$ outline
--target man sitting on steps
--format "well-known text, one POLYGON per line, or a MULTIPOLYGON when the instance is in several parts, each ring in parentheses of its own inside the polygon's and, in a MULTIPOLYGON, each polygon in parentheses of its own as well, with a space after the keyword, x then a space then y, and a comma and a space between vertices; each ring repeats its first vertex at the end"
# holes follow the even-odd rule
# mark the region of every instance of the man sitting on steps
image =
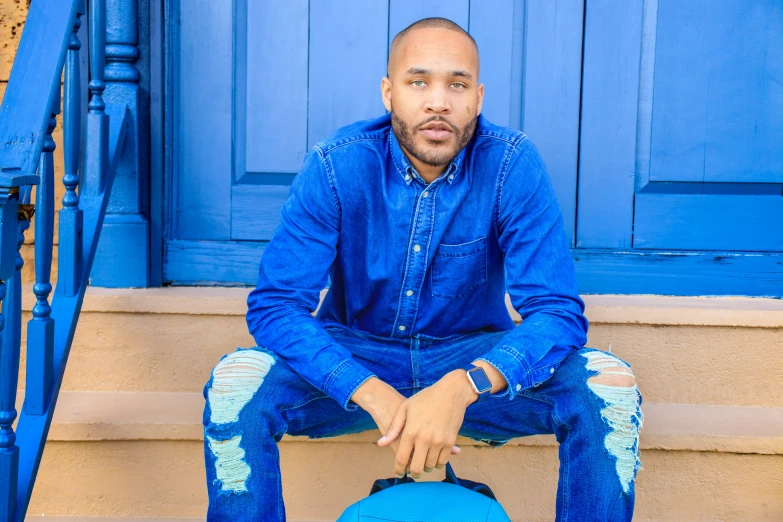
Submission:
MULTIPOLYGON (((283 434, 329 437, 377 428, 384 435, 377 443, 395 451, 395 473, 417 476, 443 466, 460 450, 455 445, 458 434, 499 446, 516 437, 553 432, 559 442, 560 473, 556 499, 557 521, 631 520, 634 507, 641 397, 629 364, 612 355, 585 346, 588 327, 558 204, 539 152, 521 131, 494 125, 480 114, 485 90, 480 81, 477 43, 461 27, 441 17, 419 20, 395 36, 390 49, 387 74, 381 83, 381 95, 389 114, 341 128, 314 146, 293 182, 276 231, 261 260, 258 284, 248 297, 247 324, 258 346, 238 349, 219 360, 205 386, 204 441, 210 521, 285 521, 278 446, 283 434), (505 307, 506 290, 524 322, 516 327, 505 307), (332 282, 316 317, 312 317, 329 274, 332 282)), ((514 483, 515 475, 495 478, 514 483)))

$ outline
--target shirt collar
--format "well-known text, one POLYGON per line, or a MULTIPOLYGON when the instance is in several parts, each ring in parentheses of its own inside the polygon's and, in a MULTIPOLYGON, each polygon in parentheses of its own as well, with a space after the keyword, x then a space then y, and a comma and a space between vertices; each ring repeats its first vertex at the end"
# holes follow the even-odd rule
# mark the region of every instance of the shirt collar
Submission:
MULTIPOLYGON (((401 176, 407 185, 411 184, 415 175, 417 174, 401 147, 391 126, 389 129, 389 143, 392 159, 398 172, 401 176)), ((461 171, 467 149, 470 143, 463 148, 446 169, 439 177, 446 176, 446 179, 449 184, 453 183, 461 171)))

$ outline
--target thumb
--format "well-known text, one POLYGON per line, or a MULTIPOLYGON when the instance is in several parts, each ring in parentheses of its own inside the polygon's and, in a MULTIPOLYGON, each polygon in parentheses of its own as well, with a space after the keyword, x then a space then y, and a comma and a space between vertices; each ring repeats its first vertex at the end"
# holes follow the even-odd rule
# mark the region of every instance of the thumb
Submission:
POLYGON ((404 402, 398 409, 394 416, 385 433, 378 441, 378 445, 385 446, 391 443, 402 431, 404 427, 406 419, 406 408, 404 402))

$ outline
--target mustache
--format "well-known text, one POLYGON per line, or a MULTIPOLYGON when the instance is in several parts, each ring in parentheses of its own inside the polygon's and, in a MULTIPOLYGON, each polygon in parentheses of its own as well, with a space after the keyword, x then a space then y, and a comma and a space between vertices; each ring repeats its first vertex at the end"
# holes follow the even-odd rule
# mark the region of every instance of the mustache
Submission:
POLYGON ((440 122, 445 124, 451 128, 457 135, 461 131, 455 125, 448 121, 444 118, 440 116, 433 116, 422 122, 418 124, 414 127, 414 130, 418 130, 422 127, 430 123, 435 122, 440 122))

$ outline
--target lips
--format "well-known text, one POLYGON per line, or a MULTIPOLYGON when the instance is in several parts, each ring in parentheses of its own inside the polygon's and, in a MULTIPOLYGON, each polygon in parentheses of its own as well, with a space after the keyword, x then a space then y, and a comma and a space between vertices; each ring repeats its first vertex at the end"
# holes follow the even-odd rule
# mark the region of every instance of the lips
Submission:
POLYGON ((453 129, 446 124, 441 122, 433 122, 428 124, 427 124, 420 128, 420 132, 430 139, 437 141, 445 140, 453 134, 453 129))

